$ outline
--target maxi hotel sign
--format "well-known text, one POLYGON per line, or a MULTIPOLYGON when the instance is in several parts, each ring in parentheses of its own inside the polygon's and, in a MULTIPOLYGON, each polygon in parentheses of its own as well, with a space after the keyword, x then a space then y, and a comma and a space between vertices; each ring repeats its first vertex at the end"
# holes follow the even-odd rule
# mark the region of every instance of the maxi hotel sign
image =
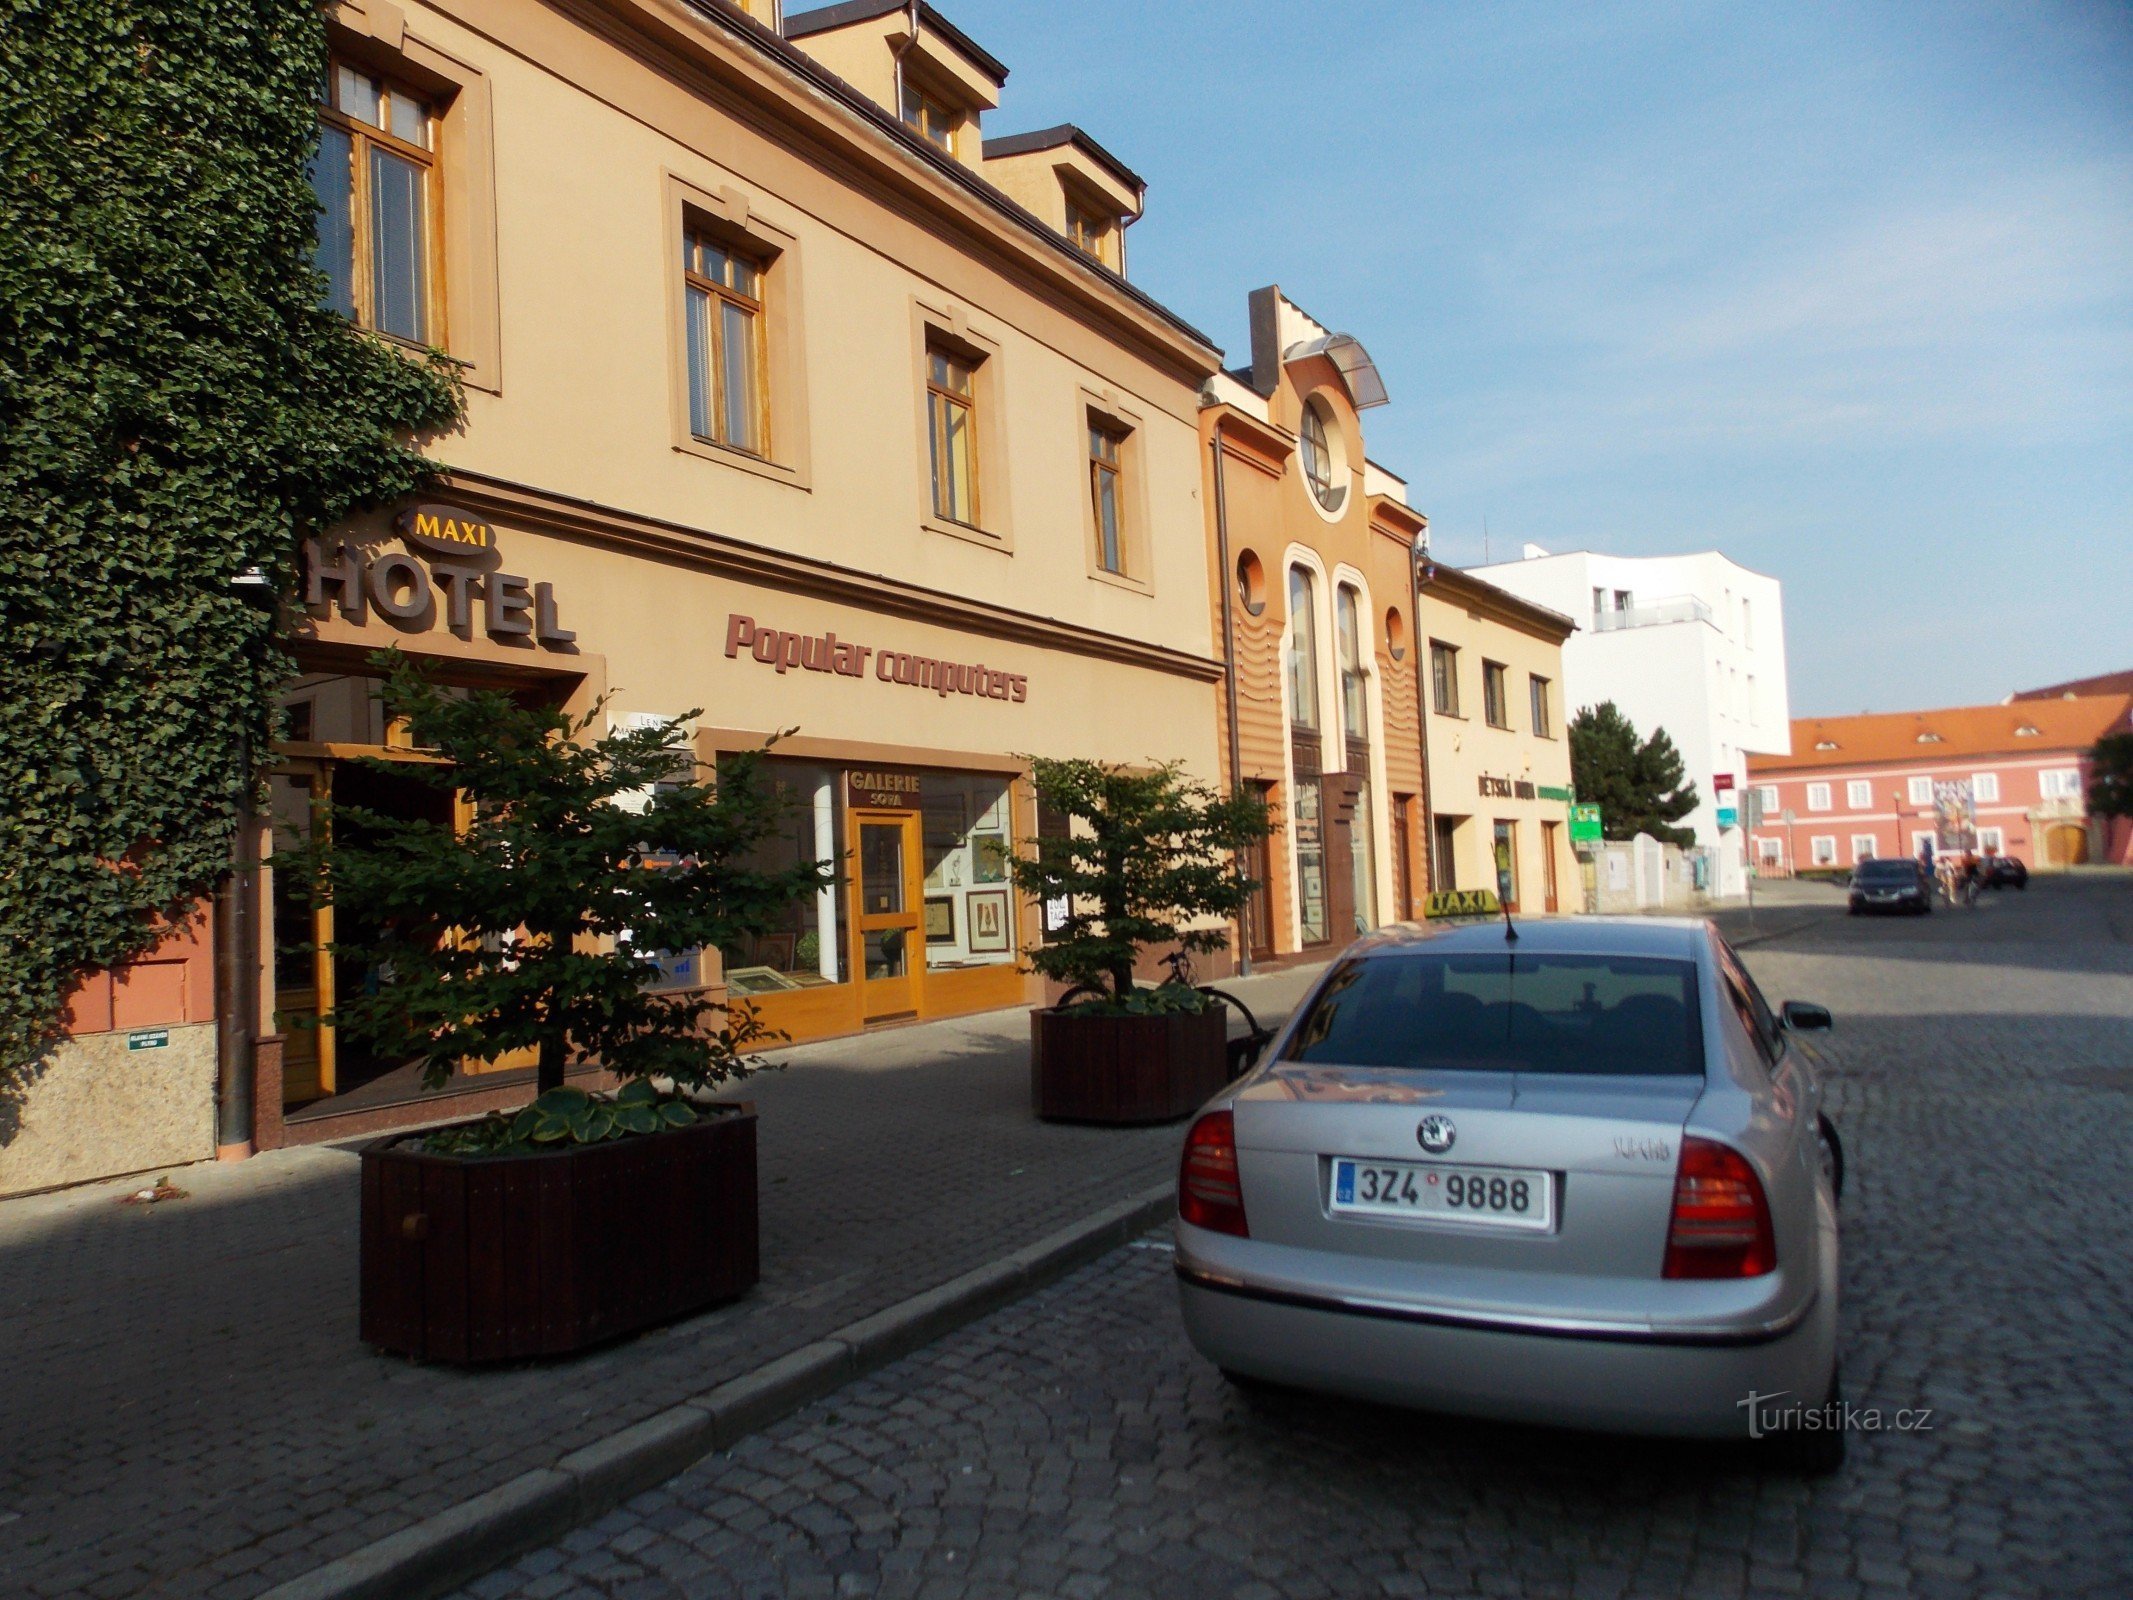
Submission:
POLYGON ((372 610, 394 624, 422 632, 434 626, 441 608, 446 628, 463 638, 471 635, 478 614, 483 632, 500 641, 526 640, 542 648, 565 649, 575 641, 576 633, 561 626, 553 585, 502 571, 495 527, 455 507, 425 503, 401 512, 393 525, 414 554, 400 551, 369 552, 349 543, 307 538, 302 547, 303 601, 308 610, 335 606, 345 620, 363 626, 372 610))

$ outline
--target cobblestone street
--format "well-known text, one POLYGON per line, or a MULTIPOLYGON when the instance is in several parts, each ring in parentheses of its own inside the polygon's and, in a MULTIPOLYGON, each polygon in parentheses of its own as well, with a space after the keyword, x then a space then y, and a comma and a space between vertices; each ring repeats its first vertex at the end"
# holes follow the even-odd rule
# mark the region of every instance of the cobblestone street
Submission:
POLYGON ((2124 1354, 2133 1326, 2133 1225, 2121 1200, 2133 1171, 2133 883, 2100 877, 2050 881, 1915 922, 1821 918, 1744 951, 1768 993, 1833 1007, 1831 1106, 1849 1144, 1844 1319, 1846 1393, 1859 1409, 1931 1408, 1925 1430, 1857 1433, 1842 1473, 1815 1483, 1775 1473, 1740 1449, 1653 1444, 1464 1423, 1288 1394, 1246 1397, 1188 1349, 1178 1325, 1166 1237, 1158 1233, 806 1410, 466 1590, 471 1598, 949 1595, 1306 1597, 1340 1595, 2120 1597, 2133 1592, 2133 1376, 2124 1354))

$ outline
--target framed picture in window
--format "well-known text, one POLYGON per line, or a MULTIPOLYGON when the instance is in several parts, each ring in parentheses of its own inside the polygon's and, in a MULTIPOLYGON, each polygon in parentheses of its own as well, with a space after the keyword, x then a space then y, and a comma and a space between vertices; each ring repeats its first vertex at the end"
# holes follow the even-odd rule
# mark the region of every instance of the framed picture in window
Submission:
POLYGON ((939 896, 927 896, 924 901, 924 927, 928 945, 956 943, 956 896, 939 896))
POLYGON ((1008 953, 1012 948, 1008 890, 1002 889, 973 890, 967 897, 969 924, 968 948, 975 954, 1008 953))
POLYGON ((974 833, 971 837, 973 853, 973 882, 977 884, 993 884, 1006 882, 1008 849, 1004 833, 974 833))
POLYGON ((754 953, 758 963, 782 971, 790 971, 794 964, 797 936, 789 932, 758 936, 754 942, 754 953))

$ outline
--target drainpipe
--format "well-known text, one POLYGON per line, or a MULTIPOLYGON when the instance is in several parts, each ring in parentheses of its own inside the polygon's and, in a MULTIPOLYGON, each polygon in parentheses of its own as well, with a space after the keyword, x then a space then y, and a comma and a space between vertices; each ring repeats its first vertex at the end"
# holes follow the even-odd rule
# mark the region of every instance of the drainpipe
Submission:
POLYGON ((921 24, 920 0, 910 0, 907 10, 907 38, 892 50, 895 101, 890 113, 901 123, 903 117, 904 57, 917 43, 921 24))
MULTIPOLYGON (((214 959, 218 1070, 216 1155, 219 1160, 242 1160, 254 1153, 255 1038, 259 1000, 256 922, 258 821, 253 807, 253 753, 249 726, 240 726, 235 753, 235 823, 230 868, 217 894, 214 959)), ((280 603, 271 579, 255 566, 231 578, 228 591, 253 611, 255 623, 268 623, 280 603)), ((247 662, 256 662, 263 640, 256 631, 246 650, 247 662)))
POLYGON ((1422 843, 1420 856, 1426 895, 1435 888, 1433 809, 1429 765, 1428 736, 1432 706, 1426 658, 1426 635, 1421 625, 1420 602, 1422 588, 1434 577, 1434 565, 1429 561, 1426 523, 1420 541, 1410 553, 1410 647, 1413 652, 1418 699, 1418 720, 1421 769, 1422 843))
MULTIPOLYGON (((1231 566, 1226 507, 1226 493, 1222 447, 1222 419, 1217 417, 1210 445, 1212 460, 1212 479, 1218 549, 1218 589, 1221 599, 1229 769, 1233 788, 1242 789, 1241 749, 1231 566)), ((1239 913, 1239 972, 1243 977, 1251 975, 1251 908, 1248 900, 1239 913)), ((1248 877, 1246 858, 1240 849, 1234 862, 1239 879, 1248 877)))

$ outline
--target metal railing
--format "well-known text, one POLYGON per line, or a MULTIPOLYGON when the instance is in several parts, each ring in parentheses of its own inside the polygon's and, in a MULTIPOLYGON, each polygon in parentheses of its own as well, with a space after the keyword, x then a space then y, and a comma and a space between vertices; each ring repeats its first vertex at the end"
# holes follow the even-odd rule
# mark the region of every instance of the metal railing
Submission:
POLYGON ((1597 610, 1592 625, 1596 633, 1682 622, 1709 622, 1713 620, 1713 610, 1707 603, 1693 596, 1666 598, 1649 604, 1621 610, 1597 610))

